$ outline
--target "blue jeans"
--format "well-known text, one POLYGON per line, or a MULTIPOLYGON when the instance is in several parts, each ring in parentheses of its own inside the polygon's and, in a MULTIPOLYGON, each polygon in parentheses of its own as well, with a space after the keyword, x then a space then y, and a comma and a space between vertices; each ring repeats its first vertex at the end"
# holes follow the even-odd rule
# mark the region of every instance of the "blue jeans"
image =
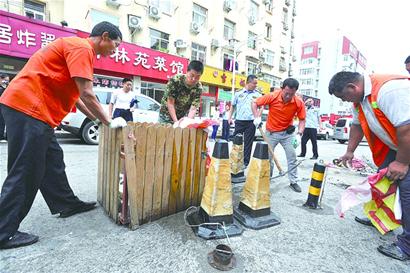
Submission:
POLYGON ((216 138, 217 133, 219 126, 220 125, 213 125, 212 128, 213 126, 212 136, 211 134, 211 139, 215 140, 216 138))

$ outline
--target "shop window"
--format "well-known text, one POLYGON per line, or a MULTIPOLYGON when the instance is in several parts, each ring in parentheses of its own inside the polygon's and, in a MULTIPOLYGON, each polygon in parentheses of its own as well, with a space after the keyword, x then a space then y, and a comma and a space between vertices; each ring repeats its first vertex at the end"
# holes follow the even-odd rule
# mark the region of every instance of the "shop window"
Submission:
POLYGON ((235 34, 235 23, 226 19, 225 18, 224 25, 224 39, 227 40, 233 39, 235 34))
POLYGON ((30 17, 28 18, 35 19, 45 21, 45 4, 27 0, 25 1, 24 2, 24 8, 25 16, 30 17))
POLYGON ((166 51, 168 50, 169 40, 169 34, 157 30, 151 29, 150 30, 150 48, 153 49, 161 51, 166 51))
POLYGON ((192 49, 191 54, 191 60, 196 60, 200 61, 205 64, 206 58, 206 47, 195 43, 192 43, 191 48, 192 49))
POLYGON ((206 27, 207 15, 207 9, 204 8, 194 3, 193 5, 192 22, 194 22, 198 24, 198 26, 206 27))
POLYGON ((119 18, 115 16, 110 15, 100 11, 99 10, 91 9, 90 14, 92 22, 92 27, 93 27, 97 24, 103 21, 107 21, 117 26, 118 28, 119 24, 119 18))
POLYGON ((166 87, 166 85, 164 84, 149 82, 141 82, 141 93, 156 100, 157 102, 161 102, 162 98, 164 94, 164 91, 166 87))

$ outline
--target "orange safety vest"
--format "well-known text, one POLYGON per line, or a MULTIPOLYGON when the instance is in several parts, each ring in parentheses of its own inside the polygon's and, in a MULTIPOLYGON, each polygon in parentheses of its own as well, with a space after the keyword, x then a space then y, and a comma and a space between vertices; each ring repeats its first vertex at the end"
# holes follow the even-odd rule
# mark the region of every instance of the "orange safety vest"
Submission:
MULTIPOLYGON (((377 103, 377 99, 379 91, 383 84, 391 80, 402 79, 410 79, 410 77, 399 75, 386 75, 374 74, 370 76, 372 87, 371 94, 368 99, 375 115, 381 126, 387 133, 393 143, 397 146, 397 139, 396 130, 390 121, 386 117, 383 112, 379 109, 377 103)), ((365 136, 368 142, 370 148, 372 152, 374 163, 379 167, 381 166, 385 159, 390 149, 389 146, 382 142, 370 129, 360 103, 355 103, 355 107, 357 108, 359 113, 358 118, 365 136)))

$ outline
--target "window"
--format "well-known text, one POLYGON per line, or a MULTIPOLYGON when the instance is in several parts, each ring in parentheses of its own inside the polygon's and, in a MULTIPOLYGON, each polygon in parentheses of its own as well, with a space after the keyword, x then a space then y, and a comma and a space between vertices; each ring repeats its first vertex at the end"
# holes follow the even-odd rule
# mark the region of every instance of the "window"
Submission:
POLYGON ((117 26, 119 26, 119 18, 105 13, 98 10, 92 9, 91 8, 90 14, 93 28, 96 24, 97 24, 103 21, 107 21, 117 26))
POLYGON ((192 43, 191 49, 192 47, 191 56, 191 60, 198 60, 205 64, 206 56, 206 47, 195 43, 192 43))
MULTIPOLYGON (((149 82, 141 82, 141 93, 154 99, 158 102, 161 102, 161 100, 163 96, 166 85, 164 84, 149 82)), ((141 107, 141 105, 139 102, 138 106, 141 107)), ((138 100, 140 99, 138 98, 137 98, 138 100)))
POLYGON ((150 29, 150 48, 155 50, 168 49, 169 41, 169 34, 164 33, 153 29, 150 29))
POLYGON ((265 38, 269 40, 271 40, 272 36, 272 26, 270 24, 266 24, 265 27, 265 36, 266 34, 265 38))
POLYGON ((165 13, 170 14, 171 14, 172 10, 171 0, 150 0, 149 2, 151 6, 154 6, 161 9, 159 10, 165 13))
POLYGON ((192 22, 196 22, 199 26, 206 26, 207 14, 207 9, 204 8, 194 3, 193 6, 192 22))
POLYGON ((45 21, 45 4, 27 0, 25 1, 24 2, 24 11, 26 16, 32 19, 35 19, 45 21))
POLYGON ((226 19, 225 18, 224 25, 224 36, 225 40, 233 39, 234 38, 235 30, 235 23, 232 22, 226 19))
POLYGON ((272 66, 274 66, 274 52, 270 50, 265 50, 265 64, 272 66))
POLYGON ((258 17, 258 12, 259 8, 258 4, 253 1, 250 1, 250 13, 249 15, 254 17, 256 20, 258 17))
MULTIPOLYGON (((232 54, 224 53, 223 58, 223 69, 226 71, 233 71, 233 56, 232 54)), ((237 71, 239 66, 237 61, 235 64, 235 70, 237 71)))
POLYGON ((273 0, 268 0, 263 3, 265 3, 265 7, 266 11, 272 12, 273 8, 273 0))
POLYGON ((255 75, 258 74, 258 67, 256 63, 249 61, 247 63, 247 75, 251 75, 251 74, 255 75))
POLYGON ((304 56, 306 54, 312 54, 313 52, 313 46, 308 46, 303 48, 303 52, 304 56))
POLYGON ((254 33, 249 31, 248 34, 248 48, 256 49, 256 43, 257 35, 254 33))

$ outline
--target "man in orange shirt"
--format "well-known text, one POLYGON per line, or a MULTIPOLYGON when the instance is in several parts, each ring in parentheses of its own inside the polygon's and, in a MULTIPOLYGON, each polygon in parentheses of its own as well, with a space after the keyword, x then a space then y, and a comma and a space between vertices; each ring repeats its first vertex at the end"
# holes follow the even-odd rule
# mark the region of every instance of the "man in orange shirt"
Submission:
POLYGON ((66 217, 95 208, 95 202, 83 202, 76 197, 70 187, 66 176, 62 150, 58 143, 54 134, 54 129, 75 104, 83 112, 92 120, 99 121, 113 128, 125 125, 125 120, 112 120, 104 112, 93 91, 93 60, 97 53, 106 56, 111 55, 122 39, 122 35, 119 29, 111 23, 101 22, 94 27, 89 38, 69 37, 58 39, 34 54, 17 76, 13 80, 0 98, 0 106, 8 131, 8 174, 3 185, 0 198, 0 249, 13 248, 32 244, 38 241, 38 236, 18 231, 19 225, 28 213, 38 190, 41 192, 52 214, 60 213, 60 217, 66 217))
MULTIPOLYGON (((297 134, 302 135, 305 127, 305 123, 306 111, 302 100, 297 96, 295 94, 299 86, 297 79, 289 78, 283 82, 281 89, 256 99, 252 104, 252 110, 255 116, 259 117, 260 113, 257 108, 267 105, 269 106, 269 112, 266 127, 268 140, 273 150, 279 142, 284 149, 286 154, 288 169, 288 175, 290 182, 290 187, 296 192, 301 192, 301 187, 296 183, 298 182, 296 153, 292 143, 295 137, 293 133, 295 129, 293 125, 293 119, 296 115, 299 119, 299 122, 297 134)), ((273 164, 271 160, 271 174, 273 169, 273 164)))

